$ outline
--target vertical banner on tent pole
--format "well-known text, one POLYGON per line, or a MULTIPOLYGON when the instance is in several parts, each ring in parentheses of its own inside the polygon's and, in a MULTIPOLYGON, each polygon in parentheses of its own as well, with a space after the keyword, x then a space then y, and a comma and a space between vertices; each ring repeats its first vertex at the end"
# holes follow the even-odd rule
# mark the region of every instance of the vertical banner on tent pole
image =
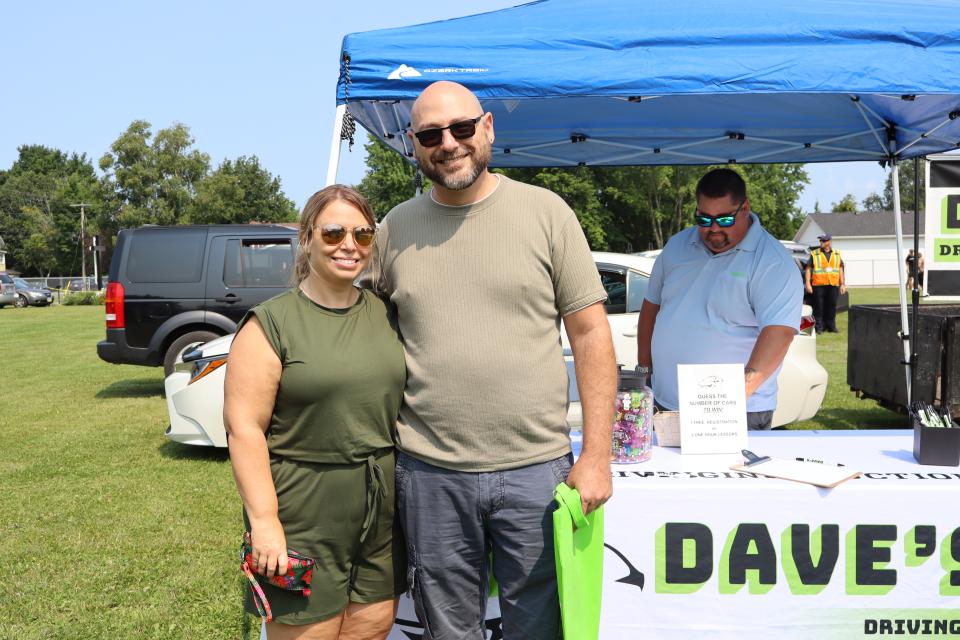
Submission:
POLYGON ((328 186, 336 183, 341 147, 341 133, 344 116, 346 112, 346 104, 336 106, 335 118, 329 156, 328 167, 324 186, 328 186))
MULTIPOLYGON (((898 267, 899 292, 901 316, 901 339, 903 346, 906 381, 906 392, 908 406, 911 401, 911 381, 912 377, 910 361, 910 343, 909 338, 910 330, 908 321, 905 274, 904 269, 898 267)), ((898 164, 895 159, 891 164, 891 178, 893 189, 895 232, 896 237, 897 265, 905 265, 905 259, 903 252, 903 239, 901 213, 901 204, 899 184, 899 169, 898 164)))
POLYGON ((926 185, 924 237, 925 275, 924 290, 933 296, 960 296, 960 156, 939 154, 929 156, 926 165, 926 185))

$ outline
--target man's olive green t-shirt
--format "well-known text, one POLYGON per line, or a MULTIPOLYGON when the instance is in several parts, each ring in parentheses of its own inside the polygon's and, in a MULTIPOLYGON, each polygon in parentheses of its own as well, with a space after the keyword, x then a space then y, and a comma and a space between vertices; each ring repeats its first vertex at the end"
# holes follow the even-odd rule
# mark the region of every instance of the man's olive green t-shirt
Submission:
POLYGON ((398 423, 398 448, 414 457, 444 468, 476 472, 515 468, 556 458, 570 451, 567 417, 568 380, 560 342, 560 318, 606 298, 580 224, 573 211, 553 192, 502 177, 493 194, 472 205, 457 207, 436 204, 427 193, 395 207, 379 227, 375 251, 365 282, 395 305, 407 363, 407 383, 398 423))
POLYGON ((362 291, 356 304, 346 309, 328 309, 313 302, 298 288, 293 288, 251 309, 240 324, 255 315, 282 364, 282 372, 267 436, 268 449, 272 455, 299 461, 334 464, 363 462, 374 451, 394 446, 395 425, 405 378, 404 356, 391 315, 385 303, 369 291, 362 291))

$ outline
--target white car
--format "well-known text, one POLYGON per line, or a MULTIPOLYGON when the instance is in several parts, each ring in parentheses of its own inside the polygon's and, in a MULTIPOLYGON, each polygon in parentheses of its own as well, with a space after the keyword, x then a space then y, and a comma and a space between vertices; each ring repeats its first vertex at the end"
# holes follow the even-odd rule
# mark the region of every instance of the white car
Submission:
MULTIPOLYGON (((226 447, 226 436, 223 424, 223 387, 227 355, 233 338, 233 333, 211 341, 186 354, 164 383, 171 424, 166 433, 170 439, 184 444, 226 447)), ((655 257, 595 252, 593 256, 608 296, 606 306, 618 362, 624 369, 633 369, 636 365, 638 316, 655 257)), ((778 426, 811 418, 818 412, 827 387, 827 371, 816 361, 816 337, 812 330, 812 317, 801 323, 803 331, 794 338, 779 375, 778 405, 773 418, 773 425, 778 426)), ((570 381, 570 407, 567 420, 573 428, 579 427, 583 421, 566 333, 561 333, 570 381)), ((809 307, 803 313, 809 315, 809 307)))
POLYGON ((170 421, 166 434, 171 440, 184 444, 221 447, 227 447, 226 434, 223 421, 223 393, 227 356, 235 334, 228 334, 201 345, 183 355, 183 359, 176 362, 173 373, 165 379, 165 393, 170 421))

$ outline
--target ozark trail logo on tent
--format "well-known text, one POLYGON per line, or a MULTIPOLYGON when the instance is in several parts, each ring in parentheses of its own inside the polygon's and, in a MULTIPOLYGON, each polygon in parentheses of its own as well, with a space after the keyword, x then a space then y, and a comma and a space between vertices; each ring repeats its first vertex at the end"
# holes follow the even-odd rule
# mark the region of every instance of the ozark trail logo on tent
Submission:
POLYGON ((402 64, 395 69, 388 75, 388 79, 393 80, 409 78, 421 76, 422 74, 413 67, 409 67, 404 64, 402 64))

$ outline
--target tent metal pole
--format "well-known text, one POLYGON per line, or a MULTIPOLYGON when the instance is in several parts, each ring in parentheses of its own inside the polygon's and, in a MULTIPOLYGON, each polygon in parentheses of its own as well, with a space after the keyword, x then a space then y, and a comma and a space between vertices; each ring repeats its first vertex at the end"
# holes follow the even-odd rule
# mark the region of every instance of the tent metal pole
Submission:
POLYGON ((337 106, 335 113, 334 124, 326 177, 324 186, 329 186, 336 183, 337 174, 339 163, 341 147, 341 136, 342 126, 346 110, 346 105, 342 104, 337 106))
POLYGON ((912 398, 916 398, 916 370, 918 355, 917 351, 916 334, 918 326, 918 313, 920 293, 918 280, 919 268, 919 204, 920 200, 919 185, 920 157, 914 157, 914 227, 913 242, 914 260, 912 270, 913 279, 912 298, 912 316, 910 336, 910 350, 911 378, 910 385, 912 398))
MULTIPOLYGON (((904 269, 898 267, 900 309, 901 313, 901 331, 900 335, 903 345, 907 402, 908 408, 912 400, 911 388, 912 368, 910 359, 911 347, 910 342, 911 334, 908 321, 904 269)), ((891 160, 891 177, 893 189, 895 230, 898 265, 905 265, 905 258, 903 254, 903 236, 901 214, 901 206, 899 184, 899 171, 898 162, 895 158, 891 160)))

